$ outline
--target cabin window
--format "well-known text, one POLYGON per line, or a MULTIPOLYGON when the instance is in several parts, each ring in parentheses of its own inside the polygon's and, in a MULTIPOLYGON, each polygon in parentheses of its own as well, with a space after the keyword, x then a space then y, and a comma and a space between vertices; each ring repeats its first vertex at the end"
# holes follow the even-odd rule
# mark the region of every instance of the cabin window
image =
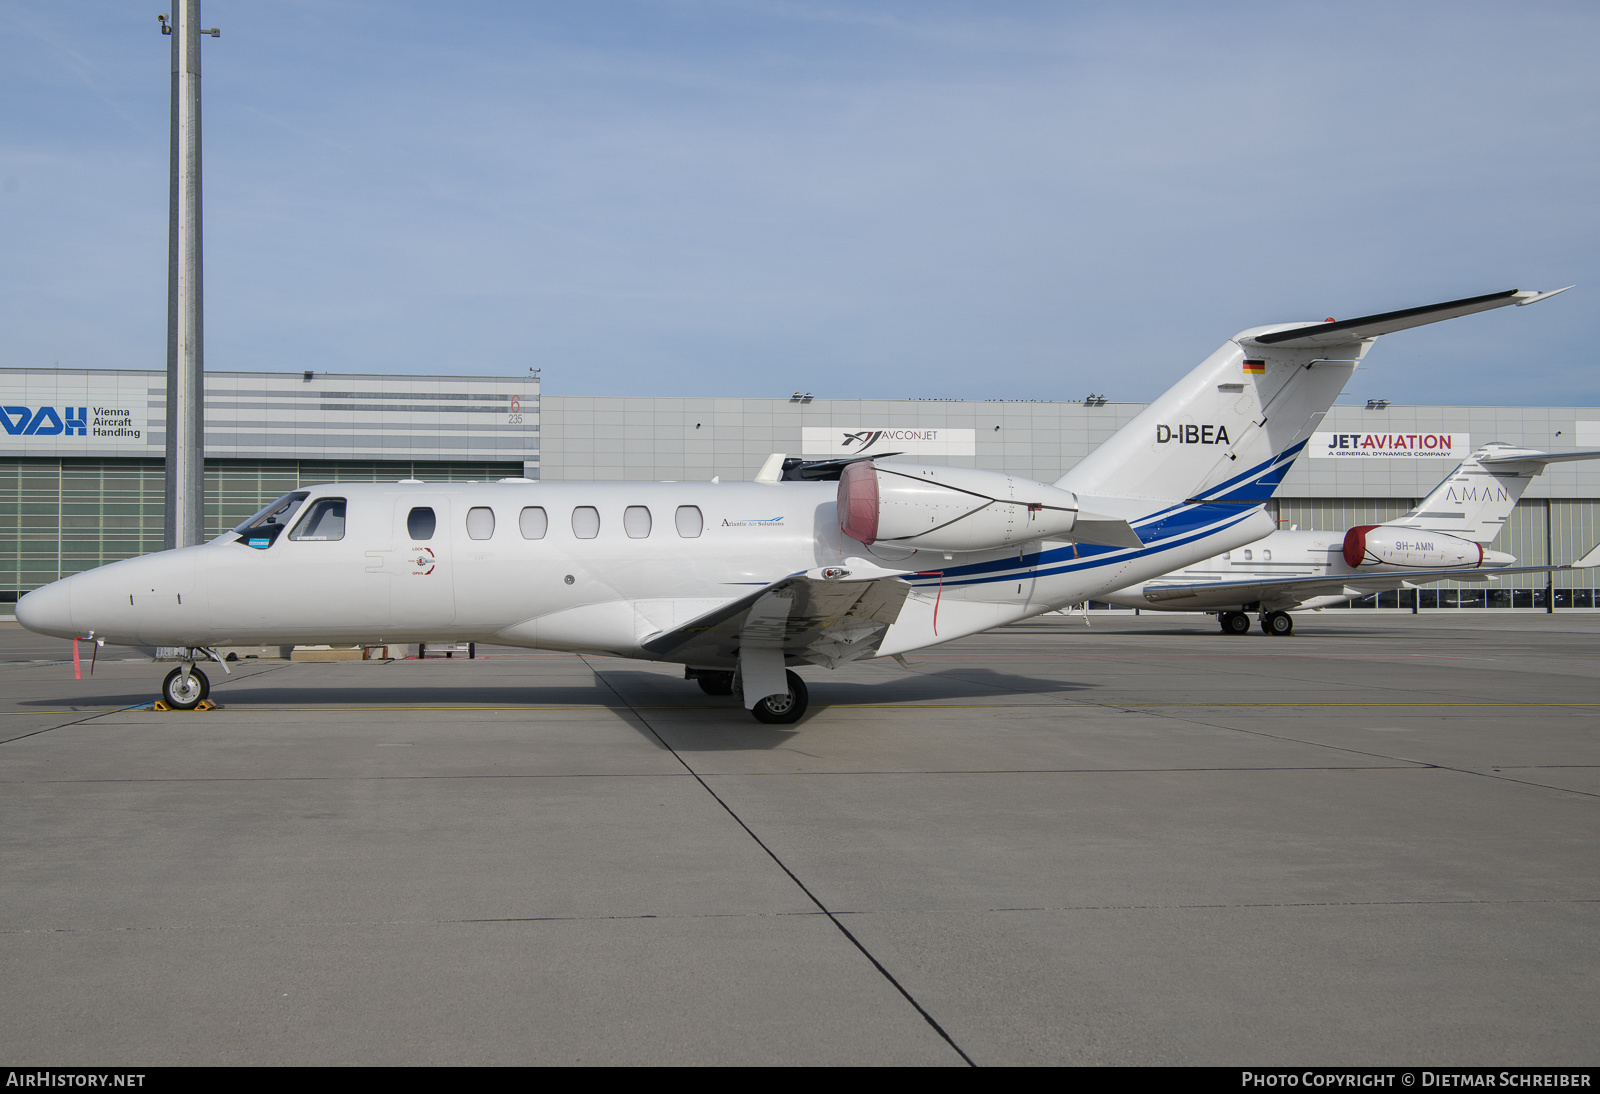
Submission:
POLYGON ((283 496, 264 508, 247 521, 240 524, 233 530, 242 537, 238 542, 257 549, 270 547, 302 504, 310 496, 308 491, 294 491, 283 496))
POLYGON ((426 541, 431 539, 435 531, 437 522, 434 510, 430 507, 415 507, 410 510, 407 519, 407 529, 409 537, 416 541, 426 541))
POLYGON ((526 507, 521 510, 519 521, 519 525, 522 537, 529 540, 543 539, 547 535, 548 525, 547 513, 543 507, 526 507))
POLYGON ((1268 549, 1263 549, 1263 561, 1271 561, 1272 557, 1272 552, 1268 549))
POLYGON ((466 527, 470 540, 488 540, 493 536, 495 525, 495 516, 491 507, 471 507, 468 512, 466 522, 466 527))
POLYGON ((1252 552, 1250 549, 1246 549, 1243 551, 1244 561, 1251 561, 1253 558, 1252 552))
POLYGON ((581 539, 593 539, 597 537, 600 526, 600 518, 597 508, 590 506, 574 507, 571 518, 572 529, 575 537, 581 539))
POLYGON ((646 538, 650 535, 652 527, 652 516, 647 506, 628 506, 624 513, 624 528, 628 537, 636 539, 646 538))
POLYGON ((289 539, 299 541, 336 541, 344 539, 345 530, 346 498, 321 498, 311 504, 304 515, 290 534, 289 539))
POLYGON ((1224 552, 1221 557, 1225 561, 1231 560, 1231 551, 1227 552, 1224 552))
POLYGON ((684 538, 697 538, 702 534, 704 523, 701 511, 698 506, 687 505, 678 507, 675 514, 675 521, 678 534, 684 538))

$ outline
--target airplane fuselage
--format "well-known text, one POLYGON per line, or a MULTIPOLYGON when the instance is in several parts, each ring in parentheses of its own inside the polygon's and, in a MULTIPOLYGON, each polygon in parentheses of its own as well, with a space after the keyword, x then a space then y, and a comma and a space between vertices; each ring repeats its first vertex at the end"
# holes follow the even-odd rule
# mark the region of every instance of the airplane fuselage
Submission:
POLYGON ((946 553, 857 543, 838 530, 835 483, 502 483, 473 484, 339 484, 310 487, 280 534, 253 548, 250 533, 227 532, 205 544, 113 563, 30 593, 18 610, 36 631, 138 646, 217 647, 226 645, 470 641, 653 657, 640 643, 793 573, 860 560, 906 572, 914 590, 876 653, 903 652, 1058 608, 1178 567, 1259 537, 1270 519, 1258 508, 1187 506, 1142 525, 1148 546, 1135 550, 1039 541, 1005 551, 946 553), (344 501, 336 537, 302 535, 307 515, 335 498, 344 501))
MULTIPOLYGON (((1153 611, 1196 611, 1243 610, 1257 604, 1265 608, 1303 607, 1316 608, 1347 602, 1353 596, 1403 587, 1407 572, 1447 566, 1434 541, 1450 538, 1422 531, 1411 533, 1417 563, 1411 566, 1389 563, 1367 563, 1353 567, 1344 558, 1345 532, 1279 530, 1258 541, 1218 554, 1154 579, 1115 591, 1102 598, 1107 603, 1153 611), (1161 586, 1296 578, 1324 578, 1343 576, 1350 578, 1351 593, 1302 598, 1285 589, 1277 599, 1241 599, 1240 589, 1198 590, 1181 598, 1167 599, 1160 597, 1161 586)), ((1484 565, 1511 565, 1515 557, 1498 552, 1480 551, 1462 564, 1463 569, 1484 565)))

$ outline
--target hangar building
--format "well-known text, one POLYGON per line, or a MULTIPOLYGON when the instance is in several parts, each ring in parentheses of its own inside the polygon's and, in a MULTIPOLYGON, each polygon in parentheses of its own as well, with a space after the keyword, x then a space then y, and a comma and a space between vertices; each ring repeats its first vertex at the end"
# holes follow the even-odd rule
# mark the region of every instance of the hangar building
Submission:
MULTIPOLYGON (((216 535, 302 483, 415 479, 434 481, 750 479, 772 451, 818 459, 856 452, 902 452, 910 460, 1003 470, 1050 482, 1144 408, 1137 403, 826 399, 542 396, 536 376, 402 376, 320 373, 206 372, 207 530, 216 535)), ((161 371, 0 368, 0 601, 63 576, 162 547, 165 374, 161 371)), ((1412 406, 1336 405, 1285 480, 1272 507, 1282 527, 1333 530, 1389 519, 1406 511, 1475 447, 1492 440, 1541 449, 1600 448, 1600 408, 1412 406)), ((1572 561, 1600 541, 1600 461, 1553 465, 1533 483, 1495 547, 1529 564, 1572 561)), ((1596 610, 1594 570, 1572 574, 1514 575, 1484 584, 1435 583, 1417 592, 1384 593, 1366 606, 1412 610, 1596 610)))

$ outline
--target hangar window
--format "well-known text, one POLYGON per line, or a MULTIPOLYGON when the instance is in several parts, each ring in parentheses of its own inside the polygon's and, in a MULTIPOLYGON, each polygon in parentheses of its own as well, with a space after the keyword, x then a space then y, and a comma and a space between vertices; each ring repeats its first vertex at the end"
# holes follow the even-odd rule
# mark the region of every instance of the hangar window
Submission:
POLYGON ((678 533, 682 538, 697 538, 703 533, 703 516, 698 506, 687 505, 678 507, 675 516, 675 521, 678 533))
POLYGON ((544 538, 548 529, 548 519, 544 507, 526 507, 521 510, 519 521, 520 532, 524 539, 535 540, 544 538))
POLYGON ((468 512, 466 522, 466 527, 470 540, 487 540, 492 537, 495 527, 495 516, 491 507, 471 507, 468 512))
POLYGON ((343 539, 345 530, 346 498, 322 498, 312 503, 289 536, 292 541, 335 541, 343 539))
POLYGON ((652 527, 652 516, 647 506, 627 506, 624 513, 624 528, 628 537, 638 539, 646 538, 650 535, 652 527))
POLYGON ((308 491, 294 491, 283 496, 264 508, 247 521, 240 524, 233 530, 242 537, 238 542, 257 549, 264 549, 271 546, 292 517, 309 495, 308 491))
POLYGON ((410 510, 407 519, 407 529, 409 537, 416 541, 426 541, 431 539, 436 529, 436 517, 434 511, 431 507, 415 507, 410 510))
POLYGON ((571 518, 572 531, 577 539, 593 539, 597 537, 600 526, 600 518, 596 508, 589 506, 574 507, 571 518))

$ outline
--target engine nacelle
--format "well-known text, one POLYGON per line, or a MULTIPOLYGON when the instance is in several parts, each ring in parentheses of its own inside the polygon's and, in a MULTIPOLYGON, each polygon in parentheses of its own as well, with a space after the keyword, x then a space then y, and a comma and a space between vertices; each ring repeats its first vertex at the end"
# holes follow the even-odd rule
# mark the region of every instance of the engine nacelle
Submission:
MULTIPOLYGON (((1347 531, 1343 545, 1343 558, 1352 569, 1384 565, 1419 569, 1474 568, 1484 564, 1486 553, 1480 544, 1442 533, 1381 525, 1354 527, 1347 531)), ((1491 557, 1491 563, 1499 560, 1491 557)))
POLYGON ((1041 483, 996 472, 964 468, 893 463, 882 465, 864 461, 849 464, 841 475, 838 496, 839 525, 846 536, 868 545, 879 542, 951 552, 993 550, 1047 537, 1064 536, 1072 531, 1079 511, 1076 495, 1041 483))

